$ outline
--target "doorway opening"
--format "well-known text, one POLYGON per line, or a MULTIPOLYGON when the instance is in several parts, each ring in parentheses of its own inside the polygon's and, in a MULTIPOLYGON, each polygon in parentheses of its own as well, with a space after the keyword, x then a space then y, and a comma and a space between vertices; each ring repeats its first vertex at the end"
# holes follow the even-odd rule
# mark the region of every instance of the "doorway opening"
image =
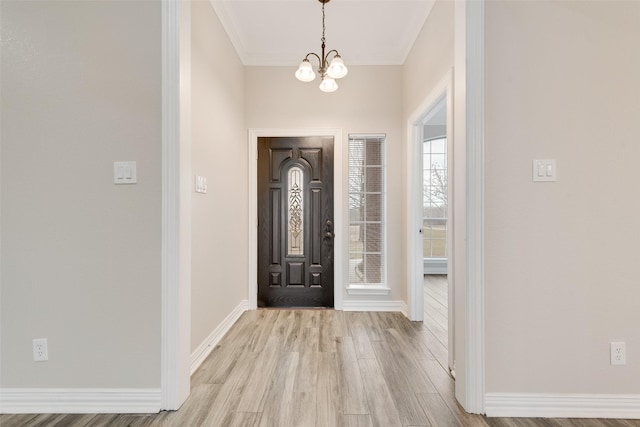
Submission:
POLYGON ((454 345, 454 311, 453 296, 454 286, 452 250, 453 234, 453 211, 449 202, 452 198, 452 186, 450 180, 453 168, 452 141, 451 137, 453 109, 452 72, 449 72, 430 94, 409 121, 408 179, 409 193, 409 215, 408 219, 409 287, 411 320, 423 321, 425 328, 431 332, 440 347, 441 365, 455 376, 454 345))
MULTIPOLYGON (((422 226, 423 292, 424 326, 432 333, 441 349, 436 354, 448 353, 449 339, 449 314, 448 247, 450 243, 448 229, 449 192, 448 187, 448 162, 449 156, 447 118, 447 94, 443 94, 437 102, 430 108, 423 121, 422 132, 422 226)), ((454 373, 452 366, 448 359, 440 361, 444 368, 449 368, 450 372, 454 373)))

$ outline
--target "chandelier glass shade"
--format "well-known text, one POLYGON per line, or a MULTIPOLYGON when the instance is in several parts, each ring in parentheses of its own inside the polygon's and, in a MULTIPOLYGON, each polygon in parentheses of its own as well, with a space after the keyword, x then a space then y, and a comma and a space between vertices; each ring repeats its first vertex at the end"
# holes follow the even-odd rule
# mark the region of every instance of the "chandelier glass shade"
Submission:
POLYGON ((306 55, 295 74, 297 79, 304 82, 310 82, 316 79, 316 75, 310 62, 309 57, 315 57, 318 61, 318 73, 321 77, 320 90, 324 92, 333 92, 337 90, 338 86, 335 80, 345 77, 349 72, 337 50, 333 49, 325 54, 326 45, 325 44, 325 15, 324 6, 331 0, 319 0, 322 4, 322 22, 321 55, 311 52, 306 55), (333 55, 331 61, 328 60, 333 55))

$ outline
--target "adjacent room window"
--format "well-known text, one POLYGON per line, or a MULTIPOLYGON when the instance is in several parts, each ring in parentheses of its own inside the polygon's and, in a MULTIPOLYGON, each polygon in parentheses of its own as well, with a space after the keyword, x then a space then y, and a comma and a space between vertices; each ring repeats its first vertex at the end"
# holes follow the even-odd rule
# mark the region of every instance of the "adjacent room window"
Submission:
POLYGON ((447 169, 447 137, 438 137, 431 139, 425 140, 423 144, 423 178, 424 182, 423 203, 423 216, 424 246, 423 253, 425 258, 447 258, 447 252, 447 169))
POLYGON ((348 161, 349 179, 348 183, 349 211, 349 288, 365 290, 369 288, 376 289, 386 289, 385 222, 385 135, 364 135, 350 134, 348 145, 348 161))

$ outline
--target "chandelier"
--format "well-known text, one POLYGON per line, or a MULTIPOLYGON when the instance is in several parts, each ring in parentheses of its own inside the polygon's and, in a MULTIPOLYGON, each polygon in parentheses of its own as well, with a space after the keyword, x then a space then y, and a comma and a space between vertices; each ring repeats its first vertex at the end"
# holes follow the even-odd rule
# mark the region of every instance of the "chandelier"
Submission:
POLYGON ((337 90, 338 86, 335 80, 347 76, 348 70, 339 54, 337 50, 333 49, 325 54, 325 4, 331 0, 319 0, 322 4, 322 27, 321 50, 321 55, 311 52, 306 55, 295 74, 297 79, 304 82, 311 82, 317 77, 309 60, 309 56, 315 56, 319 62, 318 72, 321 77, 320 90, 324 92, 333 92, 337 90), (329 55, 334 54, 330 64, 329 62, 329 55))

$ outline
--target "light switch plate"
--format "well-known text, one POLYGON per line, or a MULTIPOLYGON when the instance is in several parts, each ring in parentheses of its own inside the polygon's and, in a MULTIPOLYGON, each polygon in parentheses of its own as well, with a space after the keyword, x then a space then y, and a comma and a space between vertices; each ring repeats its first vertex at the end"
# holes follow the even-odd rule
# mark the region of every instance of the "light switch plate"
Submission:
POLYGON ((114 184, 120 185, 121 184, 136 184, 137 182, 136 161, 118 161, 114 163, 114 184))
POLYGON ((532 167, 532 178, 534 182, 552 182, 557 181, 556 168, 556 159, 534 159, 532 167))
POLYGON ((195 191, 199 193, 206 194, 207 192, 208 187, 207 182, 207 178, 202 176, 197 176, 196 174, 195 179, 195 191))

